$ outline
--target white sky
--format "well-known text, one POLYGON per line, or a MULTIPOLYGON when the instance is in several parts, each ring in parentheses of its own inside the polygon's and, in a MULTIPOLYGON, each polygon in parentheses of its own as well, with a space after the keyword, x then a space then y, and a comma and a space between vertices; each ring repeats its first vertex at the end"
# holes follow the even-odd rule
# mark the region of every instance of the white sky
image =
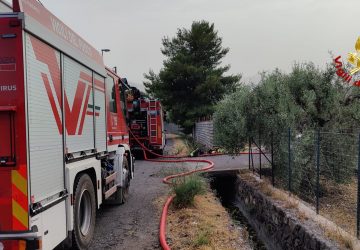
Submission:
POLYGON ((341 54, 344 58, 347 53, 353 51, 356 40, 360 33, 357 22, 359 18, 360 0, 205 0, 134 0, 130 1, 118 0, 42 0, 43 4, 52 12, 96 48, 109 48, 112 52, 104 54, 105 64, 111 67, 117 66, 119 74, 133 83, 142 84, 143 80, 143 73, 148 72, 151 67, 157 73, 162 66, 163 57, 160 51, 161 45, 161 39, 165 36, 174 36, 178 28, 183 27, 189 28, 193 20, 207 20, 214 23, 225 46, 230 48, 230 52, 224 60, 224 64, 231 64, 230 73, 241 73, 245 80, 257 79, 258 72, 272 70, 277 67, 287 72, 294 62, 312 61, 322 67, 331 59, 328 53, 329 49, 336 55, 341 54))

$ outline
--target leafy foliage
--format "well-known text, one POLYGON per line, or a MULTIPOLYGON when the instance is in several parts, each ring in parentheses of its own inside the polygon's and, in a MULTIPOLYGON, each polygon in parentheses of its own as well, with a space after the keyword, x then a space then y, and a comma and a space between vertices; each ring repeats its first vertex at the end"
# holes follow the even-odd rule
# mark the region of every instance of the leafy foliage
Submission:
POLYGON ((144 83, 147 92, 153 96, 160 99, 166 110, 170 112, 171 119, 185 128, 187 132, 191 131, 192 126, 197 118, 213 114, 215 104, 223 98, 224 94, 234 91, 240 79, 240 75, 223 76, 229 70, 229 66, 221 66, 221 59, 228 53, 229 49, 222 47, 222 39, 215 30, 214 25, 204 21, 199 22, 193 22, 190 30, 184 29, 178 29, 177 34, 174 38, 165 37, 162 42, 163 46, 161 52, 166 58, 163 63, 163 67, 158 74, 150 70, 149 73, 144 75, 146 79, 144 83))
MULTIPOLYGON (((215 141, 218 145, 225 147, 228 151, 236 152, 247 143, 248 138, 261 136, 264 146, 270 148, 271 138, 273 137, 275 153, 274 157, 279 175, 287 176, 288 128, 291 128, 290 140, 292 141, 293 153, 292 157, 293 175, 299 182, 294 184, 294 188, 305 188, 312 189, 314 175, 315 149, 315 136, 314 131, 318 129, 322 131, 340 131, 350 133, 358 132, 360 113, 360 89, 342 82, 336 74, 334 65, 328 65, 323 71, 311 63, 295 64, 291 72, 287 74, 283 73, 278 70, 268 73, 263 73, 259 84, 250 88, 240 88, 233 94, 226 96, 223 101, 218 104, 214 115, 215 141)), ((321 139, 321 161, 325 163, 322 167, 322 175, 339 182, 343 182, 349 179, 353 173, 355 157, 347 158, 347 165, 342 157, 334 157, 334 154, 356 155, 356 147, 351 143, 342 143, 337 150, 332 149, 345 135, 339 137, 324 134, 321 139), (341 171, 336 166, 342 166, 341 171)))
POLYGON ((241 87, 238 91, 225 97, 217 106, 214 116, 214 140, 220 145, 221 145, 233 153, 239 152, 244 146, 247 141, 247 121, 246 117, 247 113, 247 107, 249 104, 250 87, 241 87))

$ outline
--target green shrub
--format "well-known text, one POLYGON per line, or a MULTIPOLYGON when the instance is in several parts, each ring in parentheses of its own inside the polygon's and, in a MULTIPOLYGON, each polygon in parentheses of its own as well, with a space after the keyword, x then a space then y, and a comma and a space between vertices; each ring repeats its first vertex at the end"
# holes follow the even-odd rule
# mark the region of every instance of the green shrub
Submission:
POLYGON ((245 86, 240 88, 235 92, 225 97, 225 99, 218 103, 216 107, 216 111, 214 114, 214 141, 216 145, 222 147, 231 153, 239 153, 243 149, 245 145, 248 141, 248 134, 246 123, 247 109, 248 101, 250 93, 250 88, 245 86))
POLYGON ((176 196, 174 200, 174 203, 175 207, 180 208, 188 207, 192 205, 193 205, 195 196, 204 193, 206 188, 205 180, 198 175, 191 175, 193 176, 185 177, 174 183, 173 189, 176 196))

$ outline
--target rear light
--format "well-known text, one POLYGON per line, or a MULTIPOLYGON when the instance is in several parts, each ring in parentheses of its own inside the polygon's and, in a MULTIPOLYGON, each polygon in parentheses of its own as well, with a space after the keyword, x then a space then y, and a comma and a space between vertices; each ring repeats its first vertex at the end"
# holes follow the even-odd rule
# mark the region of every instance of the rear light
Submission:
POLYGON ((131 129, 135 129, 136 130, 140 129, 140 125, 136 124, 131 124, 131 129))

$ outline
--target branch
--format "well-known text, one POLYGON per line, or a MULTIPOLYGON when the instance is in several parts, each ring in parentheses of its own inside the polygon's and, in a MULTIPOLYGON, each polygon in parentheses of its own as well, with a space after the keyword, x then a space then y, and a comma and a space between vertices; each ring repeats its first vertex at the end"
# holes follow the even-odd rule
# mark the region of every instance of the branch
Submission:
POLYGON ((344 106, 348 106, 348 105, 352 104, 353 101, 357 99, 360 99, 360 94, 356 95, 350 96, 345 99, 344 106))

